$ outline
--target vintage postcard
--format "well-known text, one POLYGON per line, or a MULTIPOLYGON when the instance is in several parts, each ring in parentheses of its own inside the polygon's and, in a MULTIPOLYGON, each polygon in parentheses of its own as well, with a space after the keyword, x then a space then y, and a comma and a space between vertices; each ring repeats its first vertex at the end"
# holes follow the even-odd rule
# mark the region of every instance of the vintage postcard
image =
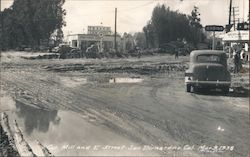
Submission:
POLYGON ((0 156, 117 156, 216 157, 245 157, 250 155, 249 148, 250 143, 249 136, 250 129, 249 124, 249 63, 250 59, 249 34, 249 0, 244 0, 0 0, 0 114, 0 156))

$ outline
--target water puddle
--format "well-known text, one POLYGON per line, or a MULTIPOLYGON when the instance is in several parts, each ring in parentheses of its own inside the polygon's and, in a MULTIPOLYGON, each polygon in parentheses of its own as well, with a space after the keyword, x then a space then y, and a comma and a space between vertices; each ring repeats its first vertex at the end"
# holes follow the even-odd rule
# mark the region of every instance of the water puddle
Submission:
POLYGON ((113 83, 117 84, 124 83, 140 83, 144 81, 145 80, 141 78, 137 78, 121 77, 110 78, 106 77, 93 77, 95 78, 89 77, 81 77, 77 76, 67 77, 62 76, 61 78, 60 76, 60 82, 63 86, 71 88, 74 88, 84 84, 91 83, 101 83, 99 84, 113 83))
POLYGON ((123 77, 125 78, 120 78, 116 77, 118 78, 111 78, 109 81, 109 83, 139 83, 143 82, 144 79, 140 78, 129 78, 123 77))
POLYGON ((4 107, 7 111, 10 125, 13 126, 13 121, 16 120, 23 134, 24 138, 29 144, 36 155, 43 156, 43 153, 37 144, 37 140, 50 150, 51 153, 56 156, 98 156, 102 155, 111 156, 122 155, 120 154, 131 156, 131 155, 144 156, 145 154, 156 155, 155 152, 144 152, 138 149, 141 146, 137 144, 117 133, 113 130, 97 121, 93 121, 93 116, 84 116, 85 113, 80 114, 70 111, 54 110, 42 109, 14 100, 10 97, 1 95, 1 112, 5 112, 4 107), (12 113, 8 111, 12 109, 12 113))
POLYGON ((60 80, 61 84, 67 87, 69 87, 73 88, 79 86, 83 84, 86 84, 87 82, 87 78, 75 77, 60 77, 60 80))

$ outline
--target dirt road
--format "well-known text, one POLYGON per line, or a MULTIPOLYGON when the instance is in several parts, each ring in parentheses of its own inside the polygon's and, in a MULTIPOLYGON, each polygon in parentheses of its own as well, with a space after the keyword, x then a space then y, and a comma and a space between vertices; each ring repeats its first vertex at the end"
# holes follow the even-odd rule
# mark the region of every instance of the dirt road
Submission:
POLYGON ((217 92, 213 92, 200 94, 186 93, 184 83, 184 71, 187 66, 188 57, 182 57, 178 60, 174 60, 172 56, 151 56, 142 58, 90 60, 73 59, 63 60, 27 60, 20 58, 21 54, 3 54, 1 58, 1 112, 6 112, 18 120, 28 141, 32 144, 36 138, 45 145, 56 155, 139 155, 143 156, 147 155, 206 156, 249 156, 249 101, 248 94, 231 91, 229 95, 224 95, 217 92))

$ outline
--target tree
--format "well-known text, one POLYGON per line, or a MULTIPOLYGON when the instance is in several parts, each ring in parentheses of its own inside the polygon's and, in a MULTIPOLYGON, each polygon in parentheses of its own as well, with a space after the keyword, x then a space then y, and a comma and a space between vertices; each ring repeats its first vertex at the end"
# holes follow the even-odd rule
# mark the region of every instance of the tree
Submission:
POLYGON ((191 15, 187 15, 179 12, 177 11, 173 11, 168 7, 164 5, 157 5, 154 9, 152 13, 151 19, 149 21, 146 26, 143 27, 143 31, 145 35, 146 41, 146 47, 151 48, 164 47, 164 45, 168 45, 169 42, 176 43, 172 41, 185 41, 185 44, 196 45, 200 42, 204 40, 205 36, 202 30, 202 26, 200 23, 200 14, 198 11, 198 7, 194 6, 194 8, 191 13, 191 15))
POLYGON ((59 44, 63 42, 63 38, 64 36, 63 32, 61 28, 58 29, 57 29, 51 34, 50 39, 53 43, 55 45, 53 46, 58 46, 59 44))
POLYGON ((136 43, 136 47, 137 46, 143 49, 147 48, 146 39, 146 38, 145 34, 141 32, 138 32, 134 34, 134 38, 136 43))
POLYGON ((143 29, 146 39, 146 44, 147 46, 145 47, 149 48, 152 48, 157 47, 158 43, 157 36, 155 29, 151 21, 148 22, 148 23, 143 29))
POLYGON ((125 43, 125 51, 129 51, 133 49, 134 47, 134 39, 132 35, 128 33, 124 33, 123 35, 123 39, 125 43))
POLYGON ((196 28, 197 29, 201 29, 202 27, 202 25, 200 23, 200 16, 199 18, 200 14, 198 11, 198 7, 196 6, 194 6, 193 10, 191 12, 191 16, 189 16, 190 24, 191 26, 196 28))
POLYGON ((198 7, 194 6, 193 10, 191 12, 191 16, 189 16, 190 26, 191 26, 190 30, 191 34, 190 39, 194 45, 196 45, 200 42, 203 42, 205 38, 205 36, 202 30, 202 25, 200 23, 200 13, 198 11, 198 7))
POLYGON ((55 30, 59 30, 65 25, 64 18, 66 13, 62 6, 66 0, 15 0, 10 8, 6 9, 2 12, 1 11, 2 23, 3 28, 1 32, 4 43, 4 48, 17 48, 23 45, 31 47, 36 47, 41 45, 41 41, 49 41, 51 35, 55 30))

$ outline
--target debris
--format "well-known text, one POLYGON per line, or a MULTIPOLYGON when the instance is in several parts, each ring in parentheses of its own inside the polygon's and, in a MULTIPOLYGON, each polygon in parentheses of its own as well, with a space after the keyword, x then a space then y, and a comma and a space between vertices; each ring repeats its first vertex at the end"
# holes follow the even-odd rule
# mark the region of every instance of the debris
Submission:
POLYGON ((54 155, 44 146, 37 140, 37 143, 38 145, 41 149, 45 157, 54 157, 54 155))
POLYGON ((3 129, 3 130, 6 134, 8 136, 8 140, 11 147, 16 151, 17 151, 17 150, 13 136, 13 134, 10 128, 8 118, 8 116, 4 111, 1 115, 1 125, 3 129))
POLYGON ((0 140, 0 156, 2 157, 6 157, 13 156, 18 157, 20 156, 17 151, 17 150, 13 148, 13 143, 11 146, 10 141, 11 141, 8 135, 6 134, 10 134, 6 132, 2 126, 3 123, 4 123, 2 118, 1 121, 2 123, 3 121, 2 125, 0 122, 0 135, 1 133, 0 140))
POLYGON ((23 134, 22 134, 20 129, 19 128, 17 123, 15 119, 14 124, 14 137, 17 149, 21 157, 22 156, 36 157, 36 156, 33 152, 31 148, 28 143, 27 143, 23 137, 23 134))

